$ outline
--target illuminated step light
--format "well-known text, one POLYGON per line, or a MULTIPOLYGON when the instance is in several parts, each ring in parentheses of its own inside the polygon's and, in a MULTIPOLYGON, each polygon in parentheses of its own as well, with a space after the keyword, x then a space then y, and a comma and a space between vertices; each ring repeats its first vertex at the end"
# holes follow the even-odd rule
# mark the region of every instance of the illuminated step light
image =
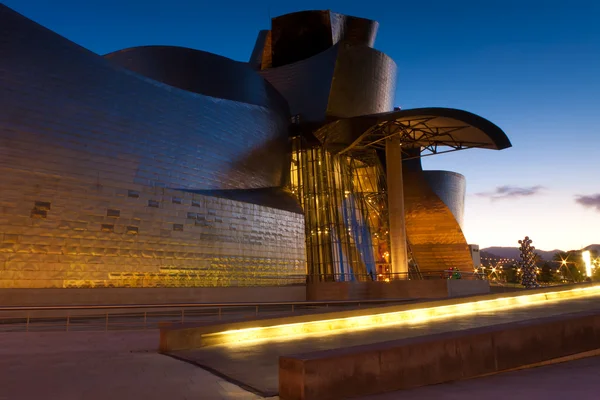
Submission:
POLYGON ((299 338, 312 335, 336 334, 365 329, 370 329, 383 326, 418 323, 439 319, 470 315, 480 312, 495 311, 520 307, 534 306, 549 301, 555 301, 600 295, 600 284, 595 286, 561 291, 524 295, 425 308, 367 315, 269 326, 224 331, 202 335, 202 341, 205 345, 226 344, 299 338))

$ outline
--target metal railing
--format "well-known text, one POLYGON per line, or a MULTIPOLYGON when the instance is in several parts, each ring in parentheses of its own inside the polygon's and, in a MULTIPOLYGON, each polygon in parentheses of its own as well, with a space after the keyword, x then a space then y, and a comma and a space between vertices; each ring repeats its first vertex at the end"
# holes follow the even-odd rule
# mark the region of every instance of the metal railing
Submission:
MULTIPOLYGON (((205 272, 170 270, 173 272, 151 273, 111 273, 110 280, 94 282, 92 288, 180 288, 209 287, 251 287, 274 286, 297 286, 306 284, 306 276, 302 274, 258 275, 238 276, 220 276, 205 272)), ((66 281, 66 288, 70 289, 85 288, 90 288, 89 282, 73 281, 66 281)))
MULTIPOLYGON (((397 280, 416 280, 413 272, 393 273, 385 272, 387 273, 369 274, 348 274, 342 273, 307 275, 307 283, 324 282, 351 282, 355 281, 359 282, 380 281, 387 282, 397 280)), ((465 272, 457 270, 438 270, 436 271, 419 271, 419 279, 427 280, 446 279, 484 280, 488 278, 484 273, 476 272, 465 272)))
POLYGON ((351 307, 366 307, 392 303, 401 303, 415 301, 412 299, 379 299, 375 300, 347 301, 332 301, 240 303, 203 304, 197 303, 110 305, 84 305, 23 307, 19 306, 9 307, 0 307, 0 332, 69 331, 94 331, 155 329, 165 325, 182 324, 187 322, 210 323, 219 321, 253 319, 258 317, 299 315, 332 310, 339 310, 351 307))

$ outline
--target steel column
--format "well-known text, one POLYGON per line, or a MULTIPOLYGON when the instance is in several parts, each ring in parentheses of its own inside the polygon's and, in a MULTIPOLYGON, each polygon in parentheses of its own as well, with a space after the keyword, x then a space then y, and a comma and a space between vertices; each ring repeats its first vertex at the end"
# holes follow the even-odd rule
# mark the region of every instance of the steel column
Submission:
POLYGON ((396 136, 386 138, 386 166, 389 226, 391 265, 391 273, 399 273, 403 276, 408 276, 408 265, 406 231, 405 227, 404 204, 402 164, 402 155, 400 139, 396 136))

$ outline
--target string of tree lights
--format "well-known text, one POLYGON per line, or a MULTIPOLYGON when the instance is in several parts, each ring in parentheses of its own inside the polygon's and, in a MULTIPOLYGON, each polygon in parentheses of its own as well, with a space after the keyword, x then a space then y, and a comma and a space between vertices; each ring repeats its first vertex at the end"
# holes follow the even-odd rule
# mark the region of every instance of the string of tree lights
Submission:
POLYGON ((482 257, 481 260, 484 261, 504 263, 516 263, 517 261, 516 259, 508 258, 488 257, 482 257))

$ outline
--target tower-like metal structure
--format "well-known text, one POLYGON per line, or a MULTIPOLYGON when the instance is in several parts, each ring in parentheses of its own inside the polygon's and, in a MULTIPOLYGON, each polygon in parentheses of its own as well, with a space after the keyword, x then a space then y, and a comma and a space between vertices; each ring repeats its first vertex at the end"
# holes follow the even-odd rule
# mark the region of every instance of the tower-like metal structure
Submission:
MULTIPOLYGON (((291 189, 297 196, 305 212, 308 275, 328 280, 371 278, 377 276, 409 277, 409 265, 425 270, 465 267, 472 263, 467 243, 461 230, 462 198, 448 205, 434 185, 444 178, 451 184, 462 182, 459 175, 439 175, 437 181, 427 179, 427 172, 421 169, 419 157, 472 148, 502 149, 511 146, 507 136, 494 124, 474 114, 459 110, 439 108, 403 110, 394 107, 397 70, 394 61, 373 47, 378 26, 377 22, 325 11, 306 11, 273 18, 271 31, 260 32, 250 63, 288 100, 294 120, 292 134, 291 189)), ((440 187, 450 187, 444 180, 440 187)))
POLYGON ((522 271, 522 285, 528 289, 541 287, 537 281, 537 278, 535 260, 535 247, 531 245, 532 241, 527 235, 523 240, 519 240, 520 248, 519 246, 521 260, 519 261, 519 265, 522 271))

